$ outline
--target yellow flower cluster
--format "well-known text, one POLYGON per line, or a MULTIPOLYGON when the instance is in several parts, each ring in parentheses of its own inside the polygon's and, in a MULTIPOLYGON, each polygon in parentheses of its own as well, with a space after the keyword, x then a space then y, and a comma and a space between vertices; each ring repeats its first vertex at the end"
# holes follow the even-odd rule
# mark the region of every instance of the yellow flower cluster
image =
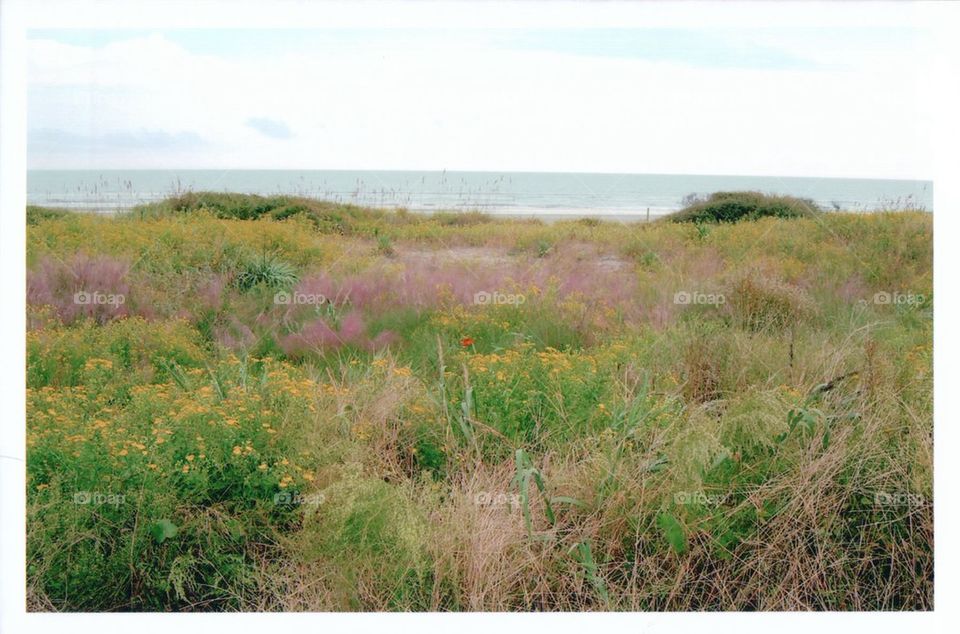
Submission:
MULTIPOLYGON (((313 400, 320 391, 316 382, 303 376, 304 371, 286 363, 267 361, 266 381, 252 389, 221 375, 228 374, 223 368, 232 366, 239 376, 238 364, 227 359, 221 368, 217 386, 206 383, 189 390, 174 382, 138 385, 129 390, 129 402, 121 406, 111 404, 107 396, 84 386, 55 388, 50 386, 27 390, 28 436, 28 466, 40 452, 67 452, 73 462, 60 463, 61 476, 74 477, 79 473, 99 473, 105 479, 128 477, 131 468, 162 477, 187 477, 207 469, 221 469, 230 461, 284 488, 313 480, 313 473, 284 456, 284 440, 277 433, 291 417, 312 417, 315 407, 313 400)), ((183 373, 197 383, 210 375, 199 370, 183 373)), ((109 367, 102 360, 92 359, 86 363, 92 367, 109 367)))

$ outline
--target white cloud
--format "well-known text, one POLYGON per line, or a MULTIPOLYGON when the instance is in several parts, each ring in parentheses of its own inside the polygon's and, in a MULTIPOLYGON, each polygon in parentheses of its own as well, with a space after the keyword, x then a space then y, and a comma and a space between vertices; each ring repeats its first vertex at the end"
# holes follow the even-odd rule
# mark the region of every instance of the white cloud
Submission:
POLYGON ((759 70, 711 68, 681 64, 487 47, 481 38, 427 40, 416 47, 318 47, 293 53, 245 55, 243 59, 195 54, 159 34, 88 48, 39 39, 29 42, 30 127, 98 138, 149 131, 177 138, 192 134, 204 141, 202 148, 156 147, 150 153, 127 146, 94 156, 31 145, 30 167, 108 167, 366 169, 456 169, 907 177, 929 176, 928 135, 916 83, 924 58, 908 47, 894 55, 866 54, 859 48, 829 59, 798 42, 779 42, 789 53, 829 64, 814 70, 759 70), (296 133, 285 139, 250 127, 250 120, 269 119, 296 133))
POLYGON ((246 125, 251 128, 270 138, 281 139, 286 139, 291 138, 293 134, 287 125, 281 121, 264 117, 253 117, 246 120, 246 125))

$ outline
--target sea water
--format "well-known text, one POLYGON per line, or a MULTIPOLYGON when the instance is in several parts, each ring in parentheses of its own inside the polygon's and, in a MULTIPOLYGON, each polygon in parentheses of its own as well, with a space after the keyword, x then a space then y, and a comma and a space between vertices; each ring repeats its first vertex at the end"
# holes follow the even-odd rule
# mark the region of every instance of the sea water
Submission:
POLYGON ((855 211, 913 208, 933 210, 933 185, 930 181, 795 177, 569 173, 412 171, 170 170, 30 170, 27 175, 27 203, 107 213, 189 191, 205 191, 297 195, 368 206, 406 208, 414 211, 479 210, 493 214, 549 216, 656 216, 681 208, 689 195, 703 195, 722 190, 749 190, 808 198, 824 209, 855 211))

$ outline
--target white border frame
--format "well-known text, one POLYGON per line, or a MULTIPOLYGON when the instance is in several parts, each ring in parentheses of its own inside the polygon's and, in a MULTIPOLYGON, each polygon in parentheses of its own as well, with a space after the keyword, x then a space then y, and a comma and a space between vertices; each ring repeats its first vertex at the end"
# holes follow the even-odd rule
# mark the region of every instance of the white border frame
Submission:
POLYGON ((960 322, 959 296, 947 286, 960 268, 960 250, 952 244, 960 235, 960 124, 960 5, 948 3, 805 2, 795 3, 584 3, 319 2, 232 0, 189 1, 185 0, 1 0, 0 5, 0 267, 0 326, 0 402, 5 413, 0 435, 0 632, 60 632, 67 630, 106 632, 205 632, 211 627, 240 629, 330 627, 333 631, 374 632, 394 630, 481 632, 504 628, 578 632, 588 628, 670 631, 754 632, 807 633, 811 630, 897 632, 910 628, 941 631, 957 618, 960 530, 954 495, 958 469, 960 390, 950 389, 960 378, 954 360, 960 336, 951 326, 960 322), (25 258, 26 102, 25 37, 27 29, 42 28, 327 27, 471 27, 732 26, 785 26, 902 25, 906 22, 930 28, 937 34, 928 68, 919 69, 928 90, 917 99, 931 99, 937 106, 936 170, 934 174, 936 327, 935 332, 935 439, 936 611, 925 613, 767 613, 417 614, 218 614, 189 615, 153 614, 25 614, 25 462, 25 258))

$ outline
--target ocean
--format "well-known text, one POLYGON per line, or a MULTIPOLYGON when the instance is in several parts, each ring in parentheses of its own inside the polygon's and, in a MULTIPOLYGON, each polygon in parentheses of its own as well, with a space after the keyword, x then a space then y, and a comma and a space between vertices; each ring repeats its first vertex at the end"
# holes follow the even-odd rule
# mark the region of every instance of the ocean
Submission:
POLYGON ((825 209, 856 211, 912 207, 933 211, 933 183, 928 181, 867 179, 689 175, 412 171, 177 170, 29 170, 27 176, 27 203, 109 213, 186 191, 207 191, 298 195, 369 206, 403 208, 415 211, 476 210, 503 215, 624 217, 635 218, 661 215, 683 207, 684 197, 724 190, 751 190, 809 198, 825 209))

